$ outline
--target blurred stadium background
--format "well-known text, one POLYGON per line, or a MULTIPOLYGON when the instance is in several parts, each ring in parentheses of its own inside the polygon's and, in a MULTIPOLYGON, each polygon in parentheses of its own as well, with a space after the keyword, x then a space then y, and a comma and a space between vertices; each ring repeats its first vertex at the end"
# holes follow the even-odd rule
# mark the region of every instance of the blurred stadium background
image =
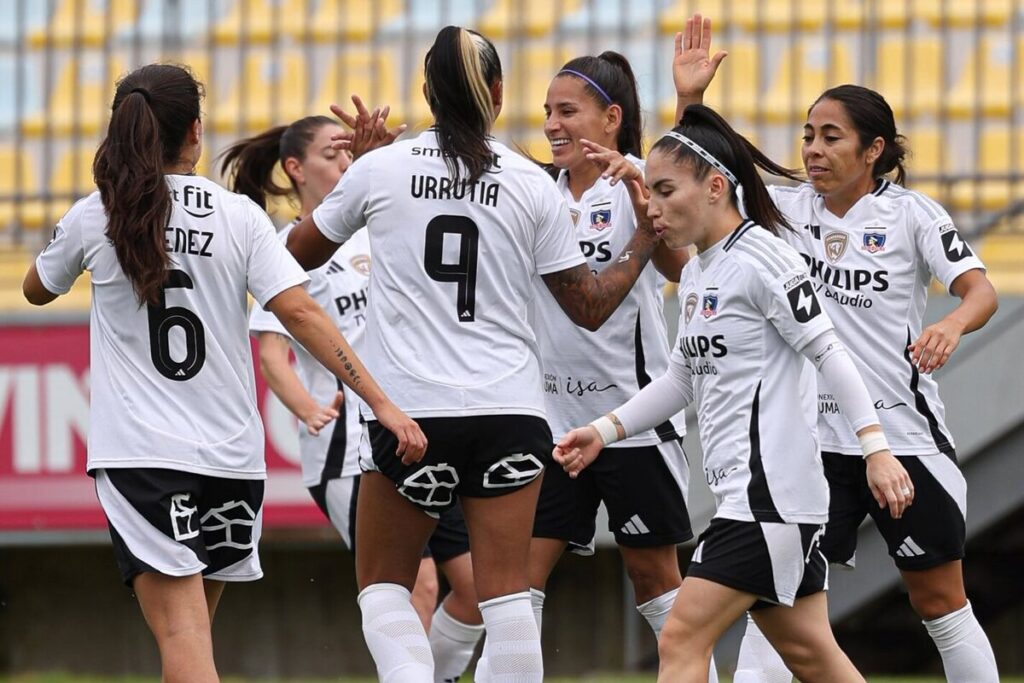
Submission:
MULTIPOLYGON (((213 175, 215 154, 238 138, 328 107, 354 93, 393 107, 392 121, 423 126, 429 114, 421 95, 422 57, 438 28, 450 23, 475 27, 496 41, 506 72, 506 103, 495 134, 544 158, 550 155, 541 129, 548 81, 567 58, 615 48, 628 56, 639 79, 649 139, 670 125, 675 103, 670 71, 673 35, 697 9, 714 19, 717 47, 731 52, 706 99, 775 159, 799 167, 799 137, 805 109, 826 86, 852 81, 879 89, 892 105, 912 150, 909 187, 926 192, 946 206, 984 259, 1001 297, 1001 310, 985 330, 967 338, 940 380, 970 490, 968 588, 1005 674, 1024 673, 1024 461, 1024 364, 1024 127, 1024 0, 0 0, 0 674, 58 670, 105 675, 156 672, 157 654, 130 593, 119 586, 102 519, 83 469, 88 406, 88 277, 46 312, 30 311, 19 291, 25 269, 67 207, 92 190, 91 161, 107 120, 115 77, 141 64, 160 60, 188 63, 206 84, 204 156, 198 172, 213 175)), ((351 559, 320 519, 298 481, 293 424, 261 383, 261 405, 268 427, 269 488, 262 583, 229 589, 215 627, 221 672, 258 677, 332 676, 373 671, 359 632, 351 559)), ((596 558, 567 557, 550 584, 543 639, 549 672, 560 675, 643 670, 655 664, 655 642, 634 610, 619 558, 604 533, 596 558)), ((933 646, 909 608, 878 537, 864 528, 857 572, 834 575, 831 600, 836 632, 856 662, 868 672, 922 674, 942 671, 933 646)), ((711 513, 693 428, 686 444, 695 465, 691 496, 695 528, 702 529, 711 513)), ((719 664, 728 672, 736 652, 733 631, 719 647, 719 664)), ((936 289, 928 318, 937 318, 954 303, 936 289)), ((296 209, 283 201, 273 208, 277 222, 289 221, 296 209)))

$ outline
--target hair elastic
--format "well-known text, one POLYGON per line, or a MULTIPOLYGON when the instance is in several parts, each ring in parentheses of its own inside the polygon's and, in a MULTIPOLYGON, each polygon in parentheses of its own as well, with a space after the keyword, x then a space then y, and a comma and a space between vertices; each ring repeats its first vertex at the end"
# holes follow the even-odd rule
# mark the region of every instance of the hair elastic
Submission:
POLYGON ((670 137, 682 143, 690 148, 711 165, 724 175, 734 186, 739 187, 739 183, 736 176, 721 162, 696 142, 690 138, 674 131, 669 131, 662 137, 670 137))
POLYGON ((147 103, 152 104, 151 94, 144 88, 140 87, 136 87, 129 91, 129 95, 130 94, 138 92, 143 96, 147 103))
POLYGON ((574 75, 582 79, 592 86, 603 98, 609 105, 613 104, 613 100, 593 79, 578 71, 570 69, 563 69, 555 75, 559 75, 566 73, 574 75))

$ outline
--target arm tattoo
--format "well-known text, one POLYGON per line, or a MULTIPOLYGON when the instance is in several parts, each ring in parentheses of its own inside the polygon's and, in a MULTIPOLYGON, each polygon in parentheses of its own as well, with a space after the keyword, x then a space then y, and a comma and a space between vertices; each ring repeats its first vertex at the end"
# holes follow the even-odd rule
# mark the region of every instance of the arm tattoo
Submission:
POLYGON ((334 354, 340 361, 348 375, 352 388, 354 389, 362 385, 362 379, 346 353, 344 349, 336 347, 334 350, 334 354))
POLYGON ((618 260, 595 276, 585 264, 542 276, 551 293, 570 319, 578 325, 592 331, 598 329, 611 315, 625 298, 648 262, 658 241, 637 231, 618 260))

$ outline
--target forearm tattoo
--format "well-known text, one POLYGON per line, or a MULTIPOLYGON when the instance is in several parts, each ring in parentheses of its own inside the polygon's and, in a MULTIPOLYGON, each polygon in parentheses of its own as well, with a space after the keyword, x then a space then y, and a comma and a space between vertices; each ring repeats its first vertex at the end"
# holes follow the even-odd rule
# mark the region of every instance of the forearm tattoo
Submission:
POLYGON ((354 389, 362 386, 362 378, 344 349, 335 345, 334 354, 340 361, 349 379, 351 387, 354 389))

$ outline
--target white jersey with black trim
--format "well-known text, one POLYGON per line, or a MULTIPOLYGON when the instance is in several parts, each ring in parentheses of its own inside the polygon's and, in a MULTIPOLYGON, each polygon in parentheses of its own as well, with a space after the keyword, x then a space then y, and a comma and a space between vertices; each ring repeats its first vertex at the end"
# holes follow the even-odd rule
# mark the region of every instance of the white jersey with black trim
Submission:
POLYGON ((815 295, 803 261, 792 247, 751 221, 744 221, 731 235, 691 260, 683 270, 679 290, 681 301, 680 334, 670 362, 683 365, 683 372, 691 377, 697 409, 706 478, 717 502, 716 517, 744 521, 822 524, 827 519, 829 495, 821 461, 816 430, 816 371, 800 352, 812 340, 833 327, 815 295))
MULTIPOLYGON (((249 328, 252 333, 273 332, 287 337, 295 356, 295 371, 302 384, 319 405, 331 405, 338 390, 343 390, 344 397, 337 420, 313 437, 301 423, 298 432, 303 485, 311 487, 339 477, 353 476, 360 473, 358 446, 363 433, 359 415, 360 397, 342 383, 288 333, 275 315, 254 304, 250 315, 249 328)), ((310 272, 309 294, 323 308, 356 353, 362 355, 364 350, 363 342, 367 311, 370 258, 369 241, 365 230, 360 230, 341 246, 326 264, 310 272)), ((294 224, 283 228, 279 236, 283 243, 294 224)))
MULTIPOLYGON (((543 282, 539 278, 533 318, 540 345, 548 419, 556 442, 570 430, 613 410, 667 370, 670 348, 663 311, 662 278, 653 264, 649 262, 625 299, 599 330, 592 332, 574 324, 565 314, 543 282)), ((557 187, 567 202, 575 229, 574 236, 592 271, 598 273, 614 262, 636 231, 636 220, 629 194, 623 182, 612 186, 602 177, 576 201, 568 189, 568 173, 562 169, 557 180, 557 187)), ((616 443, 610 447, 639 447, 681 438, 685 433, 685 415, 681 412, 653 429, 616 443)), ((628 160, 643 168, 643 160, 627 154, 628 160)))
POLYGON ((43 285, 54 294, 66 293, 83 270, 91 272, 90 361, 91 414, 87 469, 130 467, 167 468, 225 478, 265 478, 264 430, 256 402, 254 373, 247 329, 247 290, 262 305, 287 288, 305 284, 309 279, 280 242, 267 215, 248 198, 228 191, 199 176, 167 175, 173 206, 164 237, 171 264, 158 306, 140 304, 105 234, 107 220, 98 191, 75 204, 57 225, 53 239, 35 262, 43 285))
MULTIPOLYGON (((912 362, 907 346, 921 335, 928 287, 933 276, 948 289, 957 277, 970 269, 984 269, 984 265, 960 236, 948 213, 932 199, 884 180, 871 193, 863 197, 840 219, 826 209, 823 200, 808 183, 794 188, 775 186, 768 190, 795 230, 785 236, 806 260, 815 287, 845 346, 849 349, 871 397, 894 455, 953 454, 954 443, 944 421, 944 408, 933 376, 920 373, 912 362)), ((859 442, 825 382, 819 388, 819 430, 824 451, 861 455, 859 442)))
POLYGON ((540 365, 535 337, 526 315, 534 295, 534 276, 572 268, 586 262, 573 238, 567 206, 550 179, 541 169, 495 140, 490 141, 496 164, 475 183, 452 181, 433 130, 378 150, 357 160, 312 216, 317 227, 329 239, 342 243, 365 224, 374 256, 364 362, 394 403, 412 417, 448 417, 495 414, 545 415, 540 365))

